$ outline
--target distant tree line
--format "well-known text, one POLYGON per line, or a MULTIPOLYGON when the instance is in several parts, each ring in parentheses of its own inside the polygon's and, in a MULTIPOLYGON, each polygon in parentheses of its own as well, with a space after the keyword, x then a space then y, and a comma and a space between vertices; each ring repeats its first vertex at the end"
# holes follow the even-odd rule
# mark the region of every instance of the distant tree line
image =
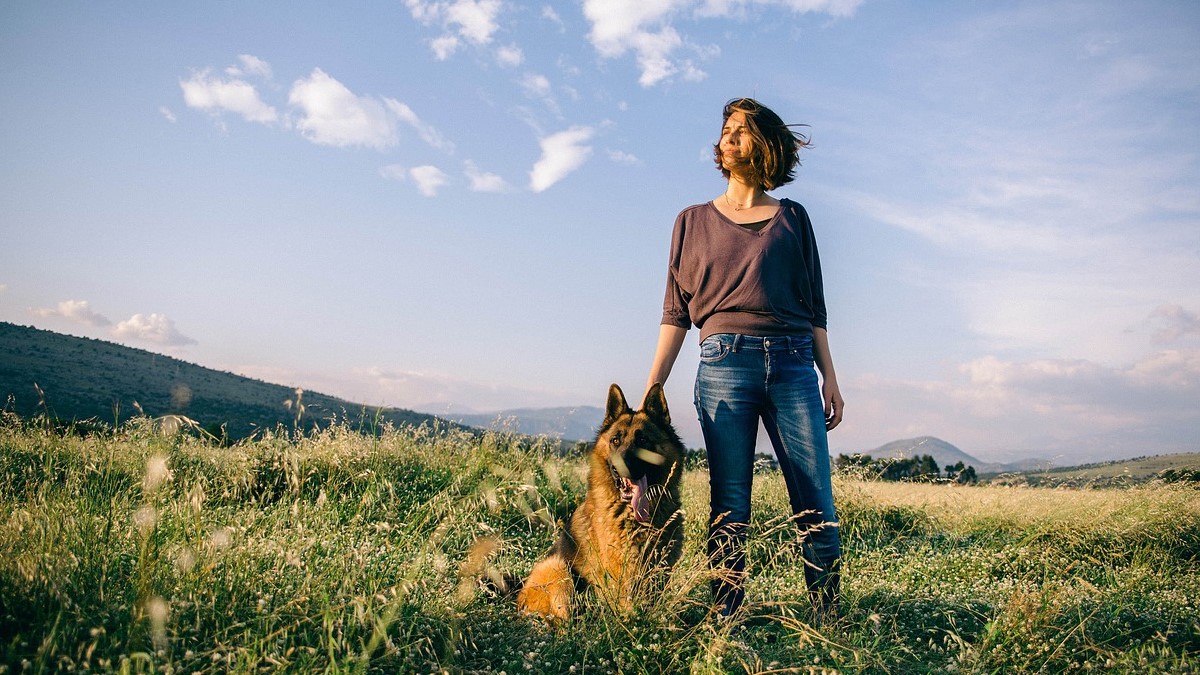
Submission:
POLYGON ((886 481, 936 482, 945 481, 963 484, 973 484, 979 481, 974 467, 966 465, 961 461, 942 469, 931 455, 920 455, 910 458, 885 458, 877 459, 865 454, 839 454, 835 460, 835 466, 840 470, 848 470, 859 471, 886 481))

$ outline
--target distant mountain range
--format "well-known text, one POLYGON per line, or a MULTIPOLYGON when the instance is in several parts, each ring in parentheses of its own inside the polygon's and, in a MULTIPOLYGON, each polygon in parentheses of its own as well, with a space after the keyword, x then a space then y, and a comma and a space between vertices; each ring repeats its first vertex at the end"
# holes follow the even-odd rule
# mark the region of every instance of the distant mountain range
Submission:
POLYGON ((457 425, 430 415, 397 408, 375 408, 306 390, 298 398, 296 387, 282 386, 195 365, 167 356, 99 340, 69 336, 0 321, 0 408, 27 417, 45 413, 67 422, 94 420, 107 423, 122 422, 142 411, 146 416, 183 415, 217 434, 223 426, 229 439, 237 440, 264 429, 325 426, 332 417, 369 428, 384 421, 397 425, 439 424, 444 428, 457 425))
MULTIPOLYGON (((138 413, 150 416, 183 415, 216 432, 224 427, 230 439, 237 440, 264 429, 323 426, 334 418, 366 427, 386 421, 396 425, 430 424, 445 427, 500 429, 526 435, 546 435, 568 442, 593 440, 605 411, 595 406, 515 409, 483 414, 447 413, 437 416, 405 409, 371 407, 315 392, 303 391, 304 414, 297 416, 297 387, 273 384, 192 364, 164 355, 94 339, 75 337, 0 321, 0 408, 27 417, 45 413, 64 421, 124 421, 138 413)), ((930 454, 941 467, 962 462, 982 474, 1043 472, 1056 466, 1048 460, 1032 459, 1007 464, 982 461, 941 439, 925 436, 892 442, 861 453, 877 458, 906 458, 930 454)))
POLYGON ((874 449, 862 453, 876 459, 891 458, 905 459, 923 455, 931 456, 943 468, 961 461, 967 466, 974 466, 978 474, 986 474, 1010 472, 1022 472, 1049 469, 1053 464, 1049 460, 1039 459, 1029 459, 1013 463, 1003 463, 985 462, 940 439, 928 436, 894 441, 874 449))
POLYGON ((606 413, 603 409, 592 406, 571 407, 514 409, 484 414, 463 414, 447 413, 444 418, 473 427, 510 431, 516 433, 535 436, 548 436, 567 441, 593 441, 606 413))

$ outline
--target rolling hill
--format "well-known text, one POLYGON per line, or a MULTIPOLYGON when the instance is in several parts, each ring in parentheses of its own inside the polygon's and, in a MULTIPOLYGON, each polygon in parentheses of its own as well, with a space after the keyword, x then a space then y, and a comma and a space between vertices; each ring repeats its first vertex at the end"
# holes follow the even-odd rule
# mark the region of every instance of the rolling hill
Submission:
POLYGON ((1170 454, 1135 458, 1045 470, 1025 472, 1018 477, 1029 485, 1068 486, 1097 486, 1139 484, 1162 476, 1168 471, 1200 473, 1200 453, 1176 453, 1170 454))
POLYGON ((967 466, 973 466, 979 474, 1010 472, 1023 472, 1036 469, 1044 470, 1052 464, 1047 460, 1033 459, 1007 464, 983 461, 940 439, 928 436, 894 441, 863 453, 876 459, 891 458, 903 459, 924 455, 932 456, 941 468, 961 461, 967 466))
MULTIPOLYGON (((148 416, 183 415, 216 433, 222 426, 233 441, 279 425, 290 428, 297 424, 297 389, 198 366, 175 358, 99 340, 71 336, 0 321, 0 408, 28 417, 44 413, 67 422, 94 420, 109 423, 122 422, 142 411, 148 416)), ((315 392, 304 391, 300 400, 304 407, 298 425, 306 429, 334 418, 369 427, 376 423, 389 422, 395 425, 439 424, 443 427, 459 426, 434 416, 396 408, 372 408, 315 392)))

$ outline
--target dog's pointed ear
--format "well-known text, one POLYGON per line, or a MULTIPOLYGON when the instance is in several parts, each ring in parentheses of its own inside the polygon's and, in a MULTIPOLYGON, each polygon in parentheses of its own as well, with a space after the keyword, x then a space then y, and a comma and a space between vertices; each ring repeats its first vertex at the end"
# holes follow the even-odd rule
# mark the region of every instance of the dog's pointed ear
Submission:
POLYGON ((670 416, 664 391, 661 383, 655 383, 646 394, 641 407, 643 412, 666 423, 670 424, 670 416))
POLYGON ((630 412, 627 402, 623 393, 619 386, 615 383, 610 386, 606 410, 605 419, 603 425, 606 426, 610 424, 623 414, 630 412))

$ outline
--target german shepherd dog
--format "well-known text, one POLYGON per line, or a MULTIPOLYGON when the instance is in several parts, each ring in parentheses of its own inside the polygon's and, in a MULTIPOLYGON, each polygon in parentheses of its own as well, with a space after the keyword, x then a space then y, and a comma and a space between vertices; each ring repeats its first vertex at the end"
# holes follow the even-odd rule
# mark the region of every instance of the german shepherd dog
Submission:
POLYGON ((533 568, 516 598, 519 610, 559 620, 568 619, 576 589, 593 587, 609 605, 629 611, 636 593, 646 588, 649 578, 662 578, 680 558, 683 541, 683 513, 680 509, 679 487, 683 465, 684 447, 671 422, 662 386, 655 384, 646 395, 640 410, 631 411, 621 389, 614 383, 609 391, 605 417, 590 455, 587 494, 547 556, 533 568))

